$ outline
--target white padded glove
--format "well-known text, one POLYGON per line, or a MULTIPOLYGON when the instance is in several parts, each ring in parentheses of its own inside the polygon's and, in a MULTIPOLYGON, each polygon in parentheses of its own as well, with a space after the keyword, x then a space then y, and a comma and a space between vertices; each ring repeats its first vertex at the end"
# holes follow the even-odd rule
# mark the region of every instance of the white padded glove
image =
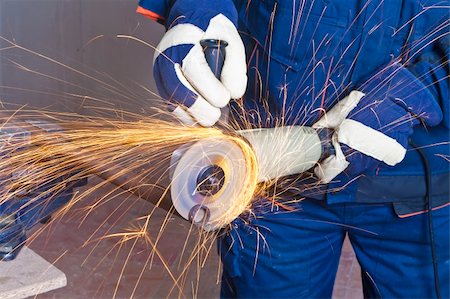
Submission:
MULTIPOLYGON (((173 113, 184 123, 188 125, 194 125, 199 124, 206 127, 214 125, 219 119, 221 114, 220 108, 225 107, 231 99, 237 99, 243 96, 247 86, 246 63, 244 46, 234 23, 223 14, 217 14, 211 18, 205 31, 195 24, 197 19, 193 17, 184 19, 166 33, 157 47, 154 59, 154 67, 155 79, 160 95, 170 101, 173 113), (226 56, 219 81, 208 66, 200 41, 204 39, 214 39, 227 41, 226 56)), ((208 12, 201 19, 208 18, 208 12)), ((199 13, 203 10, 198 6, 199 13)))
POLYGON ((364 96, 364 93, 357 91, 352 91, 349 95, 340 101, 317 122, 312 126, 315 128, 330 128, 335 130, 332 138, 332 142, 335 150, 335 155, 332 155, 323 160, 314 170, 316 176, 324 183, 328 183, 347 168, 350 164, 343 152, 340 144, 344 144, 353 149, 365 155, 392 166, 402 161, 406 154, 406 149, 398 142, 394 139, 360 122, 347 118, 349 114, 353 111, 364 96))

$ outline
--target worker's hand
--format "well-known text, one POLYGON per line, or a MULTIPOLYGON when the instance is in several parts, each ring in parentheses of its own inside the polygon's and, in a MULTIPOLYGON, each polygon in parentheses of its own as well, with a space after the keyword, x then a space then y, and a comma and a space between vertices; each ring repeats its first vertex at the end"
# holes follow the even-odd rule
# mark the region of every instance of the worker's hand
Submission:
POLYGON ((432 95, 418 79, 399 63, 395 63, 382 70, 361 86, 360 91, 353 91, 345 98, 339 102, 313 126, 319 128, 323 127, 335 129, 333 143, 336 154, 327 158, 319 165, 315 169, 316 176, 326 183, 343 171, 352 176, 358 175, 367 170, 374 170, 383 162, 388 165, 393 166, 401 162, 405 156, 408 139, 413 132, 413 127, 421 122, 426 125, 433 126, 441 122, 442 118, 442 112, 439 105, 432 95))
POLYGON ((231 0, 177 0, 171 10, 167 22, 169 29, 157 47, 154 59, 154 74, 160 96, 170 101, 170 109, 184 124, 193 125, 212 126, 219 120, 221 113, 220 108, 225 107, 231 99, 236 99, 242 97, 245 91, 247 83, 245 51, 243 43, 236 28, 237 24, 237 12, 231 0), (204 39, 215 39, 227 42, 226 56, 219 81, 207 64, 200 41, 204 39))

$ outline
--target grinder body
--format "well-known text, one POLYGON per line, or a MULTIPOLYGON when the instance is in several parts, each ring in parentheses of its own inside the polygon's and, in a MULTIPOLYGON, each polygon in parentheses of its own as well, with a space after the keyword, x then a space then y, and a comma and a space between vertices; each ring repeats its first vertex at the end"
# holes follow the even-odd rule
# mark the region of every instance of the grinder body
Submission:
POLYGON ((258 181, 263 182, 290 175, 299 174, 304 172, 313 167, 319 160, 323 153, 321 145, 327 141, 321 141, 318 131, 310 127, 300 126, 282 126, 284 127, 266 128, 238 131, 238 134, 244 137, 254 150, 258 164, 258 181))

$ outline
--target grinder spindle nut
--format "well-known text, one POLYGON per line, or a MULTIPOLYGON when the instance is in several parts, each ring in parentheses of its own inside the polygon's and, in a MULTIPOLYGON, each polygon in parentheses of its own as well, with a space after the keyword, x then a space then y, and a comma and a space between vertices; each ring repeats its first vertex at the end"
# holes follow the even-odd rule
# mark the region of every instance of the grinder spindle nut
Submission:
POLYGON ((200 225, 202 224, 209 223, 208 222, 210 218, 210 210, 206 206, 199 204, 197 204, 190 209, 189 214, 189 221, 196 225, 200 225), (199 220, 195 220, 200 216, 201 217, 199 220))

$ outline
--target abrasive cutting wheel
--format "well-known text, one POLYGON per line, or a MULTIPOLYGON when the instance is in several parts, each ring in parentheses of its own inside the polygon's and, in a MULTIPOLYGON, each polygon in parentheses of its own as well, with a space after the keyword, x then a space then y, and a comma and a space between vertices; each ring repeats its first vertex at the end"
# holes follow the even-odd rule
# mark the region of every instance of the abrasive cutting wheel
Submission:
POLYGON ((242 201, 242 189, 248 187, 245 183, 251 173, 249 167, 249 158, 245 156, 240 146, 231 140, 219 138, 207 138, 182 148, 172 156, 172 171, 171 194, 173 205, 180 215, 209 231, 223 227, 241 214, 248 204, 242 201))

